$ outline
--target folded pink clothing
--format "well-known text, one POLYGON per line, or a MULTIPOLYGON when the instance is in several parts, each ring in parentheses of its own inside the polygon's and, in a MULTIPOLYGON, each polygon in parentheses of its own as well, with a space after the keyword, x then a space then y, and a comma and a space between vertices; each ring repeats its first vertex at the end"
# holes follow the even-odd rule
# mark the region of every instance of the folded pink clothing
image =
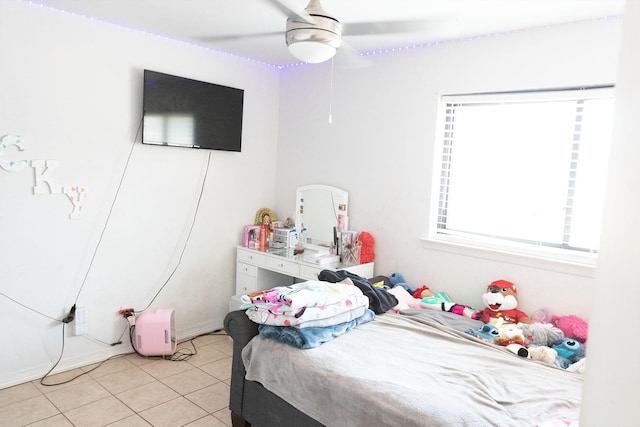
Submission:
MULTIPOLYGON (((398 312, 411 308, 419 308, 436 309, 432 305, 423 303, 421 299, 415 298, 404 288, 400 286, 396 286, 391 289, 388 292, 395 296, 400 303, 389 310, 397 313, 398 312)), ((440 309, 439 305, 437 309, 440 309)))

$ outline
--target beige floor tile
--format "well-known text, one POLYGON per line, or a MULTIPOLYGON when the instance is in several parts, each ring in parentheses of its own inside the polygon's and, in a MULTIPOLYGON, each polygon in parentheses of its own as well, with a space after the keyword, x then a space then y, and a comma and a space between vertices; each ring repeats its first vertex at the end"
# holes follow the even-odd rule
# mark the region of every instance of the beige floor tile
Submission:
MULTIPOLYGON (((111 359, 104 361, 101 365, 90 372, 89 375, 94 378, 98 378, 100 377, 118 372, 134 367, 134 366, 126 357, 122 356, 118 356, 111 359)), ((95 364, 85 368, 93 369, 95 366, 95 364)))
POLYGON ((211 375, 220 381, 224 381, 230 379, 231 375, 232 365, 232 357, 228 357, 199 367, 201 370, 211 375))
POLYGON ((210 415, 199 419, 186 425, 185 427, 226 427, 228 426, 218 419, 210 415))
MULTIPOLYGON (((198 353, 185 361, 174 361, 152 357, 146 357, 133 353, 110 359, 101 364, 94 364, 47 377, 45 383, 58 385, 46 387, 37 380, 0 390, 0 427, 28 426, 33 427, 87 427, 125 425, 129 427, 174 427, 188 425, 192 427, 231 427, 231 419, 228 407, 231 366, 232 342, 227 335, 203 335, 192 340, 198 353)), ((184 348, 186 353, 193 350, 190 342, 184 342, 178 348, 184 348)))
POLYGON ((32 398, 11 404, 0 408, 0 420, 3 427, 22 426, 48 418, 60 413, 47 399, 43 394, 32 398))
POLYGON ((188 340, 190 341, 185 341, 180 343, 177 345, 175 353, 182 354, 189 354, 194 353, 197 351, 197 347, 195 344, 194 340, 188 340))
POLYGON ((198 348, 198 353, 188 359, 188 363, 196 367, 222 359, 228 357, 228 355, 216 349, 211 346, 204 346, 198 348))
POLYGON ((219 343, 213 344, 211 346, 219 351, 220 351, 229 356, 232 356, 233 352, 233 343, 231 339, 226 339, 226 340, 219 343))
POLYGON ((105 398, 111 395, 106 389, 96 382, 92 380, 73 385, 69 387, 46 394, 46 396, 61 412, 65 412, 105 398))
POLYGON ((187 371, 165 378, 161 380, 163 383, 170 387, 181 395, 185 395, 211 385, 217 383, 219 380, 197 368, 194 368, 187 371))
POLYGON ((229 386, 221 382, 184 396, 205 410, 209 413, 214 413, 224 408, 228 407, 230 391, 229 386))
POLYGON ((113 394, 116 394, 156 381, 156 379, 138 367, 135 366, 130 368, 117 372, 96 378, 95 380, 113 394))
POLYGON ((225 425, 231 427, 232 425, 231 417, 231 413, 229 409, 225 408, 220 410, 213 413, 212 415, 216 417, 219 420, 225 425))
POLYGON ((29 399, 35 397, 41 396, 42 394, 36 386, 30 382, 28 382, 0 390, 0 408, 17 402, 29 399))
POLYGON ((134 415, 133 411, 115 397, 112 396, 66 412, 65 415, 76 427, 90 427, 103 426, 121 420, 130 416, 134 415))
POLYGON ((171 401, 154 407, 138 414, 155 427, 170 427, 181 426, 197 420, 207 415, 205 411, 197 405, 188 400, 182 397, 171 401))
POLYGON ((180 395, 166 385, 156 381, 152 383, 135 388, 116 395, 116 397, 136 412, 140 412, 158 405, 162 404, 180 397, 180 395))
POLYGON ((167 360, 160 359, 140 366, 138 367, 143 370, 152 376, 157 379, 162 379, 185 371, 193 368, 193 366, 186 362, 178 362, 167 360))
POLYGON ((147 427, 152 426, 148 422, 138 415, 133 415, 123 419, 115 422, 106 426, 123 427, 147 427))
POLYGON ((136 353, 131 353, 124 356, 123 357, 134 365, 137 366, 148 363, 152 362, 156 359, 155 358, 142 356, 136 353))
POLYGON ((215 334, 208 334, 199 336, 193 340, 197 347, 201 345, 216 345, 228 341, 232 342, 228 335, 224 334, 219 335, 215 334))
POLYGON ((46 394, 58 390, 73 386, 79 383, 92 380, 88 375, 86 375, 84 369, 78 368, 48 376, 44 379, 44 383, 50 385, 46 386, 41 384, 40 379, 30 382, 34 385, 41 391, 46 394))
POLYGON ((74 427, 72 423, 62 414, 59 414, 52 417, 44 419, 35 423, 29 424, 29 427, 74 427))

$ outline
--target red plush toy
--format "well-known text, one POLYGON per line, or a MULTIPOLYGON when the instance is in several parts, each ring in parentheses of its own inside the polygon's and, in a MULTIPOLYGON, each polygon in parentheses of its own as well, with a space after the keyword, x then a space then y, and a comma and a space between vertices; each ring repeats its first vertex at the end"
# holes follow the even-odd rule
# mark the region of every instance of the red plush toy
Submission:
POLYGON ((497 280, 488 285, 486 292, 482 295, 482 299, 486 306, 482 313, 482 321, 485 323, 502 319, 503 323, 531 323, 529 316, 522 311, 517 309, 518 304, 516 286, 511 282, 504 280, 497 280))
POLYGON ((360 263, 368 263, 374 260, 375 255, 373 247, 375 242, 373 236, 369 233, 365 231, 361 231, 358 236, 357 241, 361 243, 360 263))

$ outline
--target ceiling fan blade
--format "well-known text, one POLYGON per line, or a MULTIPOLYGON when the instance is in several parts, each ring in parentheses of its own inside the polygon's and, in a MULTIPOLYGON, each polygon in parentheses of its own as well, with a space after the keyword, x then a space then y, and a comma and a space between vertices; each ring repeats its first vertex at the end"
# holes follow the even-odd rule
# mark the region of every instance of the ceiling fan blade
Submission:
POLYGON ((240 40, 244 40, 252 38, 258 38, 274 36, 279 36, 283 37, 283 31, 277 31, 275 32, 268 32, 247 34, 225 35, 221 36, 201 37, 199 39, 205 42, 220 42, 240 40))
POLYGON ((347 68, 361 68, 371 66, 373 62, 369 59, 363 56, 352 46, 343 39, 341 42, 341 46, 337 50, 336 54, 336 58, 341 64, 347 68))
POLYGON ((311 24, 315 24, 314 20, 308 13, 305 9, 301 9, 296 1, 292 0, 265 0, 269 3, 276 8, 282 13, 289 18, 291 18, 301 22, 306 22, 311 24))
POLYGON ((459 30, 459 21, 454 18, 448 18, 444 19, 424 20, 390 21, 371 22, 353 23, 343 23, 342 36, 348 36, 383 35, 390 34, 419 33, 453 35, 457 34, 459 30))

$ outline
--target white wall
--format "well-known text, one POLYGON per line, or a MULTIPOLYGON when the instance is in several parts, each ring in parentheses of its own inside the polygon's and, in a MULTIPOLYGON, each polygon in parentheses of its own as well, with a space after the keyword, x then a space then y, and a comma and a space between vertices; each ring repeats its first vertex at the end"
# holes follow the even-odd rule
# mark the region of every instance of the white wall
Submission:
POLYGON ((0 256, 1 264, 0 293, 47 316, 39 315, 0 295, 0 317, 5 345, 0 358, 0 387, 36 378, 48 371, 61 353, 62 325, 49 318, 61 319, 74 303, 87 308, 89 331, 87 337, 74 337, 67 326, 64 355, 57 371, 87 364, 130 349, 126 334, 123 346, 109 347, 95 341, 116 342, 125 328, 125 321, 115 313, 122 307, 145 308, 167 280, 178 263, 193 217, 210 153, 211 157, 204 192, 192 233, 179 266, 151 307, 175 309, 179 338, 220 328, 235 286, 235 247, 240 241, 242 226, 251 223, 258 208, 274 205, 275 177, 273 171, 277 142, 279 73, 268 66, 22 2, 2 2, 0 11, 0 135, 21 135, 27 150, 6 149, 3 159, 58 160, 59 166, 50 173, 55 186, 84 185, 88 190, 82 218, 70 220, 71 202, 62 194, 33 195, 34 170, 30 167, 20 172, 0 171, 0 256), (245 89, 243 144, 241 153, 143 146, 137 133, 142 113, 142 72, 145 68, 245 89), (129 163, 117 198, 116 193, 130 153, 129 163))
POLYGON ((638 130, 637 101, 640 97, 640 2, 628 1, 626 5, 616 92, 616 115, 611 152, 599 263, 596 278, 596 286, 593 293, 593 312, 589 335, 588 361, 583 392, 581 426, 637 426, 640 415, 636 390, 640 381, 640 341, 629 335, 629 331, 639 330, 640 319, 634 305, 640 298, 640 269, 638 263, 640 256, 640 206, 638 199, 640 184, 638 130))
MULTIPOLYGON (((530 314, 545 306, 555 314, 576 314, 588 319, 594 286, 593 271, 574 269, 558 272, 553 265, 536 262, 523 265, 520 260, 509 258, 493 259, 478 251, 448 252, 423 247, 420 238, 426 236, 429 217, 436 114, 438 94, 545 88, 615 83, 621 20, 617 19, 546 28, 459 42, 372 58, 373 65, 367 68, 343 68, 336 60, 333 81, 332 124, 327 123, 332 65, 325 64, 284 73, 282 81, 277 206, 293 206, 295 186, 313 183, 331 184, 350 192, 350 229, 369 231, 375 237, 376 274, 389 275, 398 271, 415 287, 426 284, 433 290, 446 292, 457 302, 482 307, 480 296, 488 283, 501 278, 510 280, 519 285, 520 307, 530 314)), ((492 209, 488 205, 477 209, 492 209)))

